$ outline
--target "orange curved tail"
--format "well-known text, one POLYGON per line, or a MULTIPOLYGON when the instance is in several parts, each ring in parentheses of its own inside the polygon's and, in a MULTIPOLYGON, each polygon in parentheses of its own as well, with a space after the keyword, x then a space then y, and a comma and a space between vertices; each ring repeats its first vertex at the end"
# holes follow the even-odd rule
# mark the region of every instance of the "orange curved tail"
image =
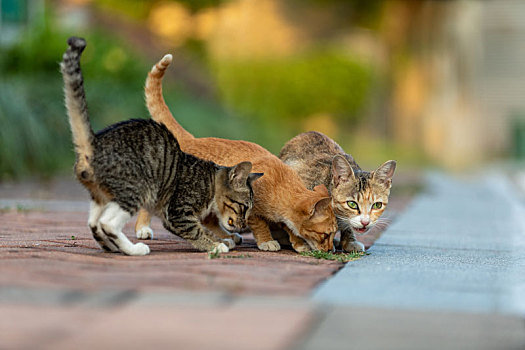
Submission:
POLYGON ((176 138, 180 141, 183 139, 194 138, 194 136, 183 128, 174 118, 163 98, 162 85, 162 80, 166 70, 172 61, 172 54, 167 54, 158 62, 153 66, 147 77, 145 87, 145 97, 148 110, 153 120, 154 120, 165 125, 176 138))

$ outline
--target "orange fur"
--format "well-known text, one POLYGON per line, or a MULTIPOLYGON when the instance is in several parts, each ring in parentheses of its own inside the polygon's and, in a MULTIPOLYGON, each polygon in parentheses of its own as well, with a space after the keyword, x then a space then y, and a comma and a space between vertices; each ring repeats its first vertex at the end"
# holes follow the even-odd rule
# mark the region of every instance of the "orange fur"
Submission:
MULTIPOLYGON (((337 226, 327 189, 323 186, 311 191, 307 189, 297 174, 274 155, 259 145, 250 142, 209 137, 205 138, 196 138, 187 131, 174 119, 162 96, 162 78, 166 69, 171 62, 171 55, 167 55, 151 69, 148 75, 145 89, 147 106, 153 119, 166 125, 177 138, 182 150, 203 159, 210 160, 225 166, 234 165, 242 161, 251 161, 253 165, 252 171, 264 173, 264 176, 253 184, 254 196, 254 206, 248 221, 260 249, 267 250, 279 250, 280 246, 270 235, 269 223, 282 223, 288 228, 288 232, 305 240, 291 239, 294 248, 299 251, 314 249, 328 251, 333 249, 333 239, 337 226)), ((141 212, 136 229, 146 225, 150 222, 147 214, 141 212)))

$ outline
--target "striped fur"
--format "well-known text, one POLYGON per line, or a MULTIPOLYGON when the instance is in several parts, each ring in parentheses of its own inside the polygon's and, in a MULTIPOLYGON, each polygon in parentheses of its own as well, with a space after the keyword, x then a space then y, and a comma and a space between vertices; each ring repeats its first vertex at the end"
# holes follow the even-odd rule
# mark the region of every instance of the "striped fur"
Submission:
POLYGON ((253 205, 253 194, 251 183, 262 174, 250 174, 252 166, 251 162, 243 162, 231 167, 223 167, 182 152, 176 139, 165 126, 151 120, 129 120, 112 125, 96 134, 91 129, 83 85, 83 79, 80 67, 80 56, 86 45, 85 40, 71 37, 68 41, 69 46, 61 63, 67 107, 77 158, 75 169, 78 178, 91 194, 92 199, 88 223, 94 238, 105 251, 119 251, 129 255, 144 255, 149 253, 149 247, 142 243, 133 244, 121 231, 125 224, 141 206, 161 218, 165 227, 173 233, 187 240, 196 248, 201 250, 226 252, 235 245, 231 239, 222 239, 204 227, 202 221, 211 213, 215 213, 222 228, 230 233, 245 229, 249 212, 253 205))
MULTIPOLYGON (((327 189, 322 185, 312 191, 306 188, 297 174, 274 155, 259 145, 241 140, 231 140, 212 137, 196 138, 183 128, 171 114, 162 96, 162 78, 166 69, 171 62, 171 56, 167 55, 149 71, 146 83, 145 92, 148 109, 153 119, 165 125, 179 140, 182 150, 199 157, 224 165, 230 165, 243 161, 252 161, 255 170, 265 173, 263 178, 254 185, 255 198, 253 211, 249 218, 249 224, 260 250, 277 251, 281 248, 279 243, 272 235, 269 225, 278 224, 286 229, 293 247, 298 252, 312 249, 329 251, 333 249, 333 237, 336 232, 337 224, 327 189)), ((136 227, 140 230, 149 225, 149 217, 145 211, 138 216, 136 227)))

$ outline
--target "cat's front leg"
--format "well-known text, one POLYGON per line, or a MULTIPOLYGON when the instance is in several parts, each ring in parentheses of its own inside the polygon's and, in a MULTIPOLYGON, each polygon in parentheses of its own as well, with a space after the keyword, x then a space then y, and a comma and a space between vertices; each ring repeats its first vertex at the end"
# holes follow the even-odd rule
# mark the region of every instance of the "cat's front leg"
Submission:
POLYGON ((167 220, 165 227, 173 233, 183 238, 199 250, 213 252, 226 253, 230 250, 229 245, 234 241, 228 242, 227 240, 223 240, 217 237, 210 231, 204 227, 196 216, 185 216, 178 214, 180 215, 175 215, 170 219, 167 220))
POLYGON ((288 233, 289 237, 289 239, 294 250, 299 253, 311 251, 311 249, 307 242, 300 237, 296 236, 285 224, 284 228, 287 233, 288 233))
POLYGON ((154 234, 150 226, 151 222, 151 215, 148 211, 144 209, 140 209, 135 226, 135 231, 137 239, 153 239, 154 234))
POLYGON ((350 228, 345 230, 341 230, 341 248, 346 252, 362 252, 366 251, 364 246, 361 242, 357 241, 354 232, 352 232, 350 228))
POLYGON ((249 215, 248 223, 256 240, 259 249, 265 251, 279 251, 281 248, 279 242, 273 239, 268 223, 262 218, 256 215, 249 215))
POLYGON ((228 247, 232 249, 241 244, 243 239, 239 233, 233 232, 235 233, 226 232, 220 227, 218 219, 215 214, 209 214, 201 223, 214 234, 218 237, 229 242, 228 247))

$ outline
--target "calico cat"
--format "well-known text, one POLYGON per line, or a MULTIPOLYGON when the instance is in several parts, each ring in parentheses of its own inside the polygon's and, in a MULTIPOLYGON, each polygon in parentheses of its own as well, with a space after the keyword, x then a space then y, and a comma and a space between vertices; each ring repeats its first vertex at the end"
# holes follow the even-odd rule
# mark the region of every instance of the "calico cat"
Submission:
POLYGON ((375 225, 381 222, 381 216, 387 206, 389 197, 392 180, 397 163, 391 159, 372 172, 362 171, 351 155, 346 154, 342 148, 333 140, 319 132, 312 131, 298 135, 285 144, 278 157, 295 170, 309 189, 323 183, 328 188, 332 198, 332 203, 341 235, 341 244, 344 251, 364 251, 364 245, 356 240, 355 234, 363 235, 375 225))
POLYGON ((151 120, 129 120, 115 124, 95 134, 90 125, 80 65, 80 56, 86 45, 85 39, 70 37, 68 41, 68 48, 60 65, 64 82, 65 100, 74 141, 76 157, 75 172, 78 179, 89 192, 92 198, 88 223, 95 239, 104 250, 132 255, 146 255, 151 251, 145 243, 133 244, 122 232, 123 226, 140 207, 144 207, 161 218, 167 230, 187 240, 198 250, 226 252, 234 245, 233 241, 220 239, 203 227, 200 221, 212 211, 219 219, 220 226, 229 231, 237 231, 245 228, 253 203, 252 182, 263 174, 250 173, 252 166, 251 162, 243 162, 233 167, 223 167, 182 152, 177 140, 164 125, 151 120))
MULTIPOLYGON (((264 148, 251 142, 212 138, 196 138, 177 123, 165 103, 162 93, 162 78, 172 59, 171 55, 167 55, 149 71, 145 91, 148 109, 153 119, 165 125, 177 138, 183 151, 223 165, 229 165, 248 160, 252 162, 254 170, 265 174, 263 178, 254 184, 254 207, 248 219, 248 223, 255 237, 259 250, 278 251, 281 245, 271 235, 269 225, 276 223, 284 226, 294 249, 298 252, 312 250, 333 251, 333 240, 337 227, 328 191, 324 185, 314 187, 312 191, 307 189, 295 172, 264 148)), ((148 212, 140 212, 136 227, 138 236, 143 236, 142 232, 146 232, 145 237, 150 235, 148 212)))

